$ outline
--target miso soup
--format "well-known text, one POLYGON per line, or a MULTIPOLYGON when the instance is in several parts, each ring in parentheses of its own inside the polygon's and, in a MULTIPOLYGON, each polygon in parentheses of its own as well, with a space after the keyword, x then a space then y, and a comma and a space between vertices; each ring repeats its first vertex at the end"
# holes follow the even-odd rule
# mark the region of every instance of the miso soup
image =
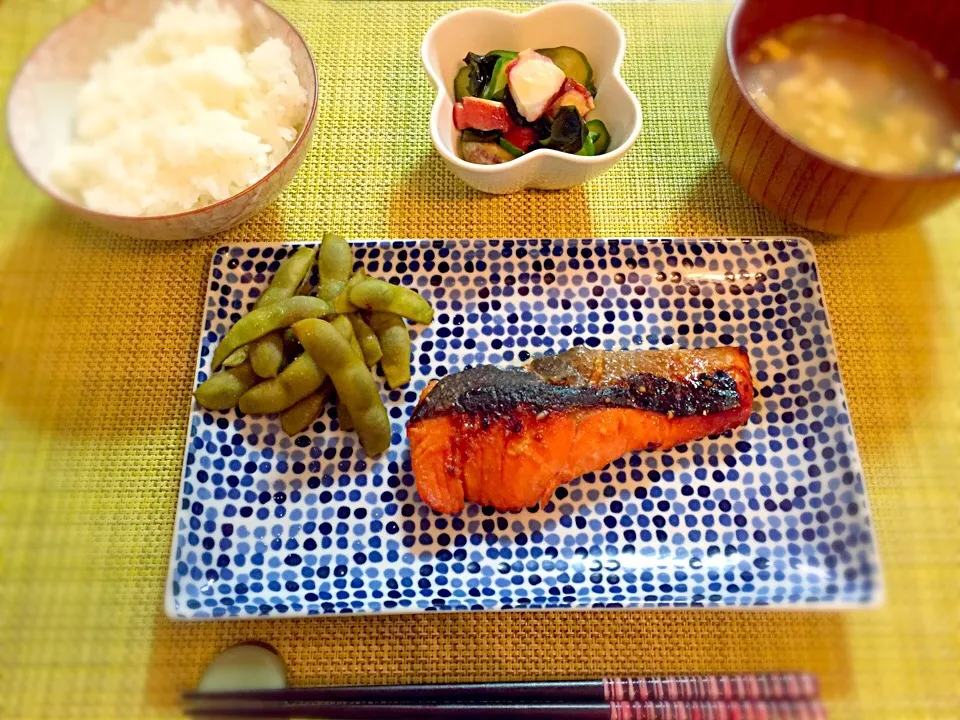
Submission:
POLYGON ((945 69, 919 48, 879 27, 841 16, 807 18, 786 26, 762 38, 741 60, 740 71, 744 84, 757 106, 781 129, 814 150, 848 165, 882 172, 904 174, 960 170, 960 89, 945 69))

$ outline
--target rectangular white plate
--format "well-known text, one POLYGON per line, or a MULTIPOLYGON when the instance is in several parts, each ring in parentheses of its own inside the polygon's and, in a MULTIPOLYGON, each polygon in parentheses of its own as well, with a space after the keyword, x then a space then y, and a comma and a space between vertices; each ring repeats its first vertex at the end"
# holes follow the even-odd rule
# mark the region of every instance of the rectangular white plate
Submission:
MULTIPOLYGON (((437 318, 430 327, 414 327, 413 383, 401 391, 383 392, 393 420, 394 446, 380 457, 367 458, 352 434, 339 432, 332 407, 305 434, 288 439, 274 417, 250 417, 192 406, 167 589, 166 611, 173 618, 291 617, 324 614, 504 609, 802 606, 821 609, 873 604, 882 595, 882 580, 859 460, 812 247, 804 239, 741 239, 480 240, 359 242, 354 255, 369 274, 414 287, 434 304, 437 318), (559 352, 579 343, 606 348, 693 348, 732 344, 748 348, 757 392, 754 413, 747 427, 665 452, 635 452, 558 490, 551 503, 532 511, 504 515, 472 505, 453 518, 432 512, 417 496, 404 430, 420 392, 431 378, 482 363, 517 364, 534 355, 559 352)), ((253 301, 251 290, 262 290, 291 244, 222 246, 214 255, 204 310, 196 383, 207 377, 211 352, 227 329, 253 301)))

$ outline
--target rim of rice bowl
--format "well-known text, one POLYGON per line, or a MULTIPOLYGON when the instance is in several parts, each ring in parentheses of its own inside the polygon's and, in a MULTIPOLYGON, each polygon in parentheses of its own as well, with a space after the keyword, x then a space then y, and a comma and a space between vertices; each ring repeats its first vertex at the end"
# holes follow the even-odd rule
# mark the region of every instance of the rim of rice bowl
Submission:
POLYGON ((303 142, 315 118, 319 98, 318 85, 318 76, 315 59, 300 31, 284 16, 262 0, 250 0, 258 12, 268 12, 287 25, 307 52, 313 88, 313 97, 297 137, 279 162, 255 182, 233 195, 203 206, 179 212, 156 215, 129 215, 99 211, 77 202, 64 193, 48 178, 42 179, 29 169, 20 156, 12 137, 11 106, 9 99, 24 73, 34 60, 50 46, 56 43, 58 36, 73 24, 82 20, 82 16, 103 4, 103 0, 85 7, 79 12, 60 23, 30 52, 14 76, 8 90, 6 114, 6 139, 18 166, 36 185, 59 202, 85 214, 107 218, 124 218, 129 220, 146 222, 187 216, 203 212, 228 203, 254 190, 280 169, 303 142))

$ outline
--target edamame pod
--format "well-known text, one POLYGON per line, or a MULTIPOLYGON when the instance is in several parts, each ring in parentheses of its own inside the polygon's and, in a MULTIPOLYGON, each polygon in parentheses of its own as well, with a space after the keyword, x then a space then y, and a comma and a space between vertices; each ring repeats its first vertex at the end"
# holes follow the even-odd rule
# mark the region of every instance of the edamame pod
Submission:
POLYGON ((355 425, 349 413, 349 411, 343 403, 338 398, 337 411, 339 427, 341 430, 350 432, 355 430, 355 425))
MULTIPOLYGON (((316 252, 313 247, 302 247, 282 260, 268 287, 255 303, 254 308, 263 307, 298 294, 300 288, 307 278, 316 252)), ((276 376, 283 363, 282 344, 273 333, 251 343, 249 353, 253 369, 260 377, 271 378, 276 376)), ((224 361, 225 365, 240 350, 224 361)))
POLYGON ((284 343, 282 331, 273 331, 250 345, 249 357, 252 368, 257 375, 263 378, 271 378, 277 375, 283 363, 284 357, 284 343))
POLYGON ((247 361, 238 366, 224 370, 213 375, 198 387, 194 392, 194 396, 200 406, 210 410, 227 410, 236 406, 242 395, 259 381, 256 375, 247 361))
POLYGON ((243 346, 235 351, 223 361, 222 366, 226 368, 230 368, 239 366, 248 359, 248 346, 243 346))
POLYGON ((344 288, 333 301, 334 310, 340 314, 356 312, 358 308, 349 299, 349 292, 356 284, 366 279, 366 272, 361 268, 355 273, 351 277, 344 288))
POLYGON ((351 313, 346 316, 349 320, 352 326, 354 334, 361 350, 364 360, 368 367, 375 365, 382 357, 383 353, 376 335, 372 328, 363 319, 358 313, 351 313))
POLYGON ((245 414, 265 414, 281 412, 315 391, 323 384, 326 376, 305 352, 292 361, 278 376, 255 385, 245 392, 239 399, 239 409, 245 414))
POLYGON ((293 436, 309 428, 321 411, 326 402, 329 392, 329 388, 324 386, 305 397, 283 412, 280 416, 281 425, 288 436, 293 436))
POLYGON ((378 338, 382 352, 380 363, 388 384, 393 390, 409 383, 411 375, 410 370, 412 345, 408 329, 402 318, 392 313, 382 312, 374 312, 369 315, 369 323, 378 338))
POLYGON ((380 280, 368 279, 357 284, 350 292, 350 300, 358 307, 374 311, 390 312, 419 323, 429 324, 433 320, 434 311, 430 304, 415 291, 380 280))
POLYGON ((265 414, 281 412, 307 396, 319 388, 327 378, 327 374, 317 367, 310 355, 304 352, 292 360, 277 377, 259 383, 252 387, 239 398, 239 409, 245 414, 265 414))
POLYGON ((240 347, 248 344, 275 330, 290 326, 303 319, 324 317, 333 313, 330 303, 321 299, 308 296, 294 296, 265 306, 256 308, 235 323, 218 345, 212 360, 212 368, 217 369, 226 357, 240 347))
POLYGON ((353 266, 353 254, 348 242, 340 236, 330 233, 324 233, 323 239, 317 257, 318 270, 319 274, 317 292, 319 298, 332 302, 344 288, 350 277, 353 266))
POLYGON ((368 455, 375 455, 387 449, 391 441, 391 426, 387 411, 381 400, 377 386, 368 368, 364 365, 362 356, 355 353, 348 343, 330 323, 317 319, 306 319, 295 324, 293 328, 302 345, 320 369, 328 374, 341 401, 347 408, 354 422, 361 443, 368 455))
POLYGON ((282 261, 268 287, 256 302, 254 307, 261 307, 293 296, 309 273, 316 251, 311 247, 301 247, 294 253, 288 256, 282 261))
POLYGON ((339 315, 330 322, 334 327, 347 341, 350 347, 358 356, 363 357, 361 348, 354 332, 352 325, 347 317, 343 315, 339 315))

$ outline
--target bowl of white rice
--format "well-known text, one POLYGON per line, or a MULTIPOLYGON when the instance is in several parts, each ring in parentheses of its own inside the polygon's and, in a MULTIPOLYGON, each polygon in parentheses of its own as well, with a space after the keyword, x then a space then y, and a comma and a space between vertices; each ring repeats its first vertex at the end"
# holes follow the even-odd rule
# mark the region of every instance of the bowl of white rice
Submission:
POLYGON ((242 222, 272 203, 302 165, 311 140, 317 104, 317 71, 305 40, 283 16, 258 0, 100 0, 58 27, 34 50, 15 79, 7 101, 7 125, 10 145, 24 172, 42 189, 65 208, 108 230, 148 239, 189 239, 215 234, 242 222))

